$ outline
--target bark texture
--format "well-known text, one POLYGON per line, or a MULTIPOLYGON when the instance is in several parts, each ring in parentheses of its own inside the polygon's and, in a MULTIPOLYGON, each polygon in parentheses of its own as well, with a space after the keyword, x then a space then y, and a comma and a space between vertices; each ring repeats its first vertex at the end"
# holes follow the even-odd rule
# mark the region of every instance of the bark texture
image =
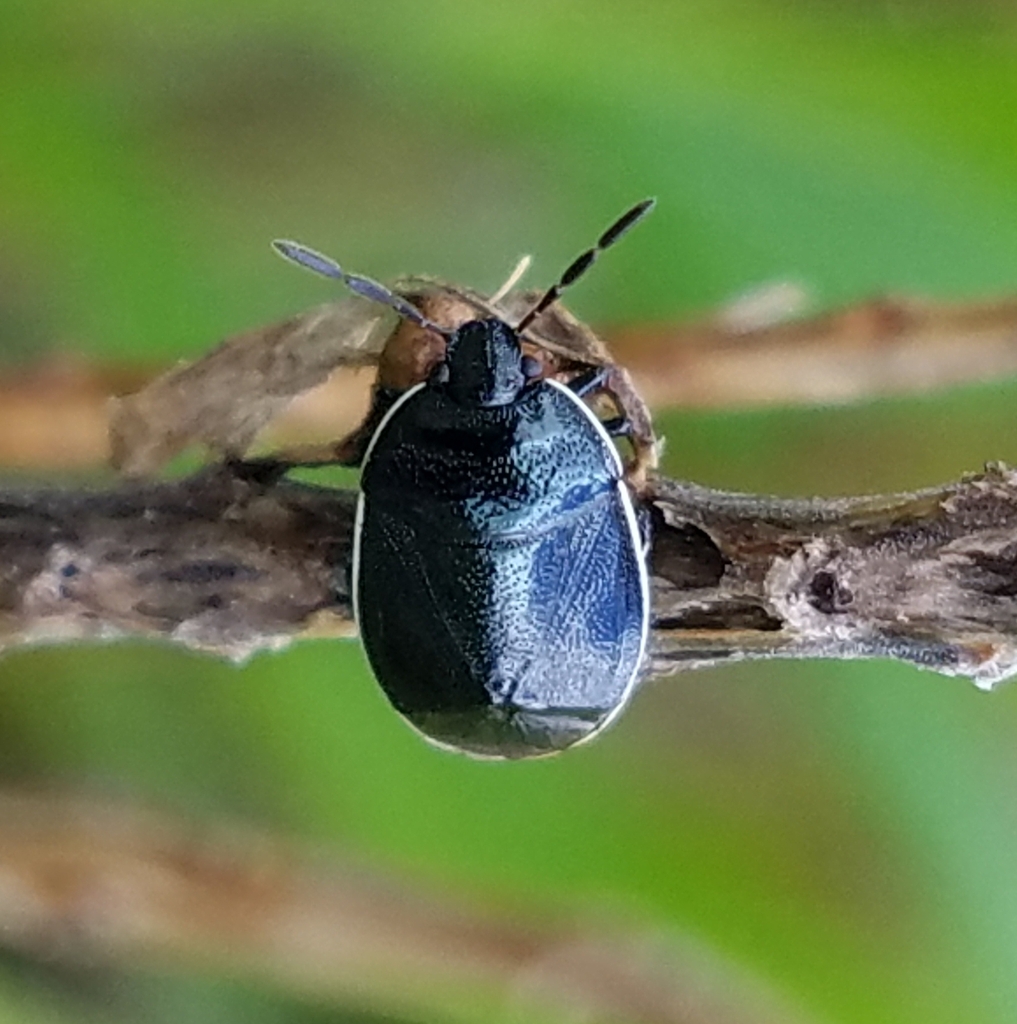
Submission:
MULTIPOLYGON (((720 492, 663 478, 652 479, 644 499, 652 520, 653 640, 648 675, 754 657, 892 657, 950 674, 965 675, 987 689, 1017 670, 1017 471, 992 463, 982 473, 936 489, 884 497, 796 500, 720 492)), ((219 465, 182 480, 155 484, 128 483, 106 491, 47 490, 0 493, 0 648, 32 643, 134 636, 159 638, 238 660, 307 636, 352 636, 349 582, 355 494, 281 479, 270 462, 219 465)))

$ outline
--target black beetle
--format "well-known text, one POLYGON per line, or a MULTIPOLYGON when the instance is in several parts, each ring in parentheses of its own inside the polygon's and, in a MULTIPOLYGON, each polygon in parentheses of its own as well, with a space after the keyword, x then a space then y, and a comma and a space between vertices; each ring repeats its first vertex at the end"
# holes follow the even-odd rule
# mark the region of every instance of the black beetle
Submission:
POLYGON ((346 273, 332 260, 292 242, 275 242, 278 252, 306 267, 345 281, 355 291, 391 305, 403 315, 448 337, 447 354, 428 379, 400 395, 382 418, 366 450, 355 527, 352 582, 355 615, 370 665, 394 707, 435 744, 481 757, 518 758, 553 753, 595 735, 621 711, 633 689, 646 645, 650 607, 644 543, 619 454, 606 428, 581 398, 604 380, 596 370, 567 385, 538 377, 540 368, 521 351, 519 333, 653 206, 648 200, 631 209, 578 258, 515 328, 496 318, 470 321, 452 332, 430 322, 412 305, 371 280, 346 273))

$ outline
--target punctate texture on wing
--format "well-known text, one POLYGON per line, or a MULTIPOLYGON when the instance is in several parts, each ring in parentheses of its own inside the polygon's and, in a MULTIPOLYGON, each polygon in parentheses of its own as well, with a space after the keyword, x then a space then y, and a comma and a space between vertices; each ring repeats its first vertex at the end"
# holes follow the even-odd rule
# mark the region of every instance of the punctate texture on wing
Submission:
POLYGON ((404 402, 378 437, 363 473, 364 500, 356 582, 359 625, 372 668, 395 706, 433 740, 481 754, 517 757, 564 748, 594 732, 624 703, 641 654, 645 612, 638 542, 623 495, 618 462, 605 438, 572 397, 550 384, 529 387, 517 402, 493 408, 463 409, 434 389, 425 389, 404 402))

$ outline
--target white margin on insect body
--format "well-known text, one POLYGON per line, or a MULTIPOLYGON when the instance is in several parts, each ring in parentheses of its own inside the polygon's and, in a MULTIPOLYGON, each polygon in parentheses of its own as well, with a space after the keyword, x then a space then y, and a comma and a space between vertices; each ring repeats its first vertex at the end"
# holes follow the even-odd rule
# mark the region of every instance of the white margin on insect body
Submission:
POLYGON ((649 635, 650 607, 649 574, 640 530, 631 494, 624 478, 624 465, 613 440, 592 408, 566 385, 551 379, 545 381, 566 395, 583 413, 592 424, 611 453, 620 474, 617 484, 635 553, 638 568, 643 605, 643 612, 639 650, 633 671, 617 704, 600 724, 586 736, 571 746, 577 746, 592 739, 608 727, 626 707, 635 690, 638 677, 645 655, 649 635))
MULTIPOLYGON (((574 747, 590 741, 610 726, 626 707, 635 690, 647 646, 650 614, 649 574, 643 551, 642 536, 631 495, 624 479, 624 465, 613 441, 594 411, 566 385, 547 377, 544 382, 564 394, 583 414, 593 426, 611 454, 619 474, 616 486, 621 499, 634 550, 639 574, 643 611, 639 650, 634 667, 618 703, 590 733, 570 745, 574 747)), ((360 632, 359 593, 362 531, 366 505, 365 495, 361 487, 358 498, 354 521, 351 578, 351 596, 354 619, 360 632)), ((412 397, 428 385, 425 381, 408 389, 383 416, 366 449, 362 464, 364 471, 380 436, 398 410, 412 397)), ((504 756, 479 754, 438 740, 424 732, 404 716, 400 716, 411 728, 433 746, 455 753, 464 753, 476 760, 506 760, 504 756)), ((561 751, 547 751, 543 756, 550 756, 561 751)))
MULTIPOLYGON (((365 509, 365 495, 361 485, 359 492, 354 522, 351 573, 351 596, 353 613, 358 632, 361 632, 359 609, 359 583, 361 552, 361 539, 365 509)), ((381 434, 397 411, 412 397, 427 386, 427 380, 414 385, 398 398, 382 418, 369 443, 362 460, 361 475, 365 471, 374 448, 381 434)))

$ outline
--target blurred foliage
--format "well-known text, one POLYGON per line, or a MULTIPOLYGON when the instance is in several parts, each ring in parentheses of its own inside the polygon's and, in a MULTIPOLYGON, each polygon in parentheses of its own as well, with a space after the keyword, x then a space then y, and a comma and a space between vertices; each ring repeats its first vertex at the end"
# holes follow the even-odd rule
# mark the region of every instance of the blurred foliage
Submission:
MULTIPOLYGON (((140 364, 198 354, 219 337, 325 299, 329 286, 286 269, 266 248, 272 236, 298 237, 377 277, 418 270, 490 289, 523 251, 537 254, 531 281, 547 281, 627 203, 650 193, 661 199, 656 215, 576 289, 571 305, 593 323, 675 319, 768 279, 805 280, 824 305, 887 291, 975 297, 1014 289, 1017 268, 1017 26, 1003 6, 786 0, 519 0, 511 5, 334 0, 4 1, 0 21, 0 358, 19 361, 52 346, 140 364)), ((22 653, 0 662, 0 768, 5 781, 46 780, 138 795, 194 814, 243 816, 314 841, 332 842, 406 876, 504 905, 584 908, 693 937, 819 1020, 893 1024, 1017 1020, 1017 693, 980 694, 964 683, 889 664, 769 663, 650 683, 620 723, 596 744, 544 763, 482 764, 430 750, 400 723, 371 681, 355 644, 318 643, 235 667, 171 650, 130 646, 22 653)), ((1017 382, 919 399, 839 409, 662 415, 670 472, 722 487, 800 494, 903 489, 951 478, 989 458, 1017 459, 1012 419, 1017 382)), ((150 974, 116 979, 91 1008, 29 965, 9 958, 0 977, 0 1018, 30 1024, 67 1019, 310 1022, 336 1013, 216 979, 150 974)))

